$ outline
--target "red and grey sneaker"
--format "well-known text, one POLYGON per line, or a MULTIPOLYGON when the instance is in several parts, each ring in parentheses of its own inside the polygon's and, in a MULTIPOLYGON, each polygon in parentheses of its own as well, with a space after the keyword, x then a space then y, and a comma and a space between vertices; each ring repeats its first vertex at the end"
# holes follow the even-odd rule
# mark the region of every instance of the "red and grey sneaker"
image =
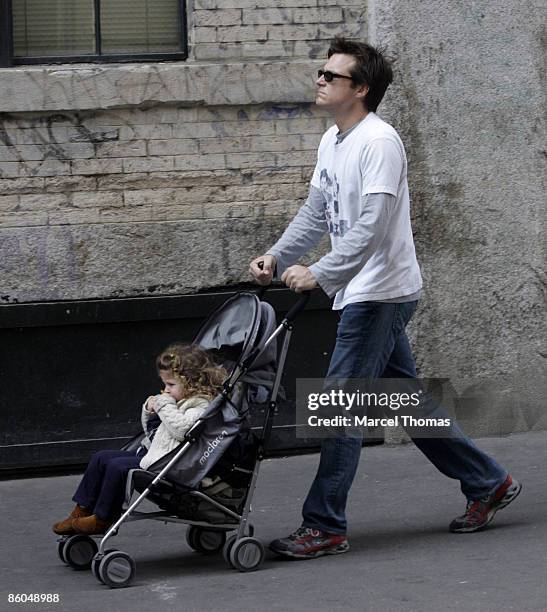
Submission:
POLYGON ((521 484, 508 475, 503 484, 492 494, 481 500, 468 500, 465 514, 453 520, 449 527, 450 531, 454 533, 468 533, 478 531, 485 528, 491 521, 494 517, 495 513, 506 506, 518 496, 522 488, 521 484))
POLYGON ((300 527, 286 538, 273 540, 269 546, 270 550, 280 555, 300 559, 315 558, 324 555, 329 555, 345 553, 349 550, 349 544, 346 536, 341 534, 326 533, 322 531, 306 527, 300 527))

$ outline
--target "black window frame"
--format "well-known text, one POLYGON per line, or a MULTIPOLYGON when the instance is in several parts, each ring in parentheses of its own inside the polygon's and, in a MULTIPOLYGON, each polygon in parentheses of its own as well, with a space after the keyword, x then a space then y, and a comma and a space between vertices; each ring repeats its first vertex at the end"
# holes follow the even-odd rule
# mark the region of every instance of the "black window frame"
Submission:
POLYGON ((180 8, 179 12, 181 39, 181 51, 167 53, 101 54, 100 9, 100 0, 93 0, 95 12, 95 35, 96 53, 84 55, 21 57, 13 57, 12 16, 12 0, 0 0, 0 67, 7 67, 42 64, 93 63, 103 64, 114 63, 169 61, 184 60, 188 58, 188 44, 187 21, 186 0, 178 0, 180 8))

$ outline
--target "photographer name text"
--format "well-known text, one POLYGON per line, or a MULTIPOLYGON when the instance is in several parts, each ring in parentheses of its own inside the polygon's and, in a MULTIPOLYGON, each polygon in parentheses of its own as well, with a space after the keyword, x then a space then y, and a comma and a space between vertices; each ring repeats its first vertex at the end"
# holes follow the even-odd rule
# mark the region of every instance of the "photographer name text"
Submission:
POLYGON ((307 420, 308 426, 313 427, 394 427, 401 425, 404 427, 451 427, 451 420, 448 418, 441 419, 429 418, 417 418, 410 415, 395 415, 392 417, 384 417, 374 418, 366 416, 352 415, 354 416, 342 415, 338 415, 331 417, 321 417, 315 414, 309 416, 307 420))

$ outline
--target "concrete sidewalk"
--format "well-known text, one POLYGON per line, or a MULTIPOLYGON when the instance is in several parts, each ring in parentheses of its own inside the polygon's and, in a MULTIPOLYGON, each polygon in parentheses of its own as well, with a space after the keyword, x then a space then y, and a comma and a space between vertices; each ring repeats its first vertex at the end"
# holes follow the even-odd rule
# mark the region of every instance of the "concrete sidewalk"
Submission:
MULTIPOLYGON (((456 483, 439 474, 413 445, 372 447, 365 449, 349 502, 350 553, 308 561, 281 561, 269 553, 259 572, 243 574, 227 568, 221 556, 204 557, 188 549, 183 527, 151 521, 128 524, 113 542, 115 547, 132 555, 137 563, 137 579, 131 588, 112 590, 98 583, 90 572, 74 572, 59 561, 50 524, 66 515, 79 475, 0 482, 2 505, 1 610, 137 611, 157 610, 251 612, 262 609, 271 611, 464 612, 490 612, 496 610, 543 611, 547 610, 547 490, 546 484, 547 431, 480 440, 478 444, 505 465, 525 485, 522 494, 511 506, 500 512, 486 531, 462 536, 448 533, 448 522, 464 510, 465 502, 456 483), (8 603, 8 593, 59 593, 60 604, 8 603)), ((300 524, 300 508, 317 466, 318 454, 263 462, 251 515, 257 536, 265 542, 286 534, 300 524)))

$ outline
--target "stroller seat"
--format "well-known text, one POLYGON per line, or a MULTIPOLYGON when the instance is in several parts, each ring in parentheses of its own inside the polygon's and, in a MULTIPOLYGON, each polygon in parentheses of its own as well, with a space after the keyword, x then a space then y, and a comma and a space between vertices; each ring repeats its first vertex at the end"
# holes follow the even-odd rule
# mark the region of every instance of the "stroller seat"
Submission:
MULTIPOLYGON (((131 469, 132 483, 131 482, 132 488, 139 492, 144 491, 153 481, 156 478, 157 474, 143 469, 131 469)), ((164 478, 161 478, 151 489, 151 496, 168 496, 173 494, 178 489, 182 489, 186 491, 191 490, 183 485, 171 482, 164 478)))
POLYGON ((224 483, 225 487, 219 487, 219 481, 203 489, 193 489, 162 478, 155 485, 151 486, 158 474, 142 469, 134 469, 128 474, 126 499, 128 503, 134 490, 141 494, 146 488, 150 487, 148 499, 170 515, 185 520, 203 522, 208 522, 212 524, 237 524, 238 518, 222 510, 223 506, 233 513, 240 514, 246 498, 247 489, 235 489, 224 483))

